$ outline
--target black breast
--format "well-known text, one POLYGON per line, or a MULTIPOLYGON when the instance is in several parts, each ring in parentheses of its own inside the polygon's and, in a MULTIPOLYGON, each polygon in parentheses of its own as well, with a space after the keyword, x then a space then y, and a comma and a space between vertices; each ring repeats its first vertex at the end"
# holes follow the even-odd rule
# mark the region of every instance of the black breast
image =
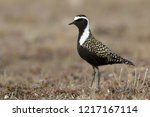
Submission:
POLYGON ((85 60, 90 64, 93 66, 96 66, 103 65, 107 64, 107 58, 101 58, 99 57, 95 54, 89 51, 88 50, 88 49, 83 47, 79 45, 78 44, 77 50, 78 48, 78 52, 81 58, 85 60))

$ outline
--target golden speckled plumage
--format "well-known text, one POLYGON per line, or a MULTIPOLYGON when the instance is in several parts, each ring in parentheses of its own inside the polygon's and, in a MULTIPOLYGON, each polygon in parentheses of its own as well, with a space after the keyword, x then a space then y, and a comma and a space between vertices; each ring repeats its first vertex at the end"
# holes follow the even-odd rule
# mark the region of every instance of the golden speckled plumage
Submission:
POLYGON ((99 59, 106 59, 106 63, 105 64, 121 63, 129 64, 133 65, 134 64, 129 61, 121 57, 114 53, 105 45, 101 42, 97 40, 91 35, 90 35, 88 39, 84 42, 82 46, 84 47, 82 48, 85 48, 90 52, 94 53, 99 59))
POLYGON ((82 47, 83 46, 85 48, 87 48, 90 52, 94 53, 99 57, 108 57, 110 55, 111 51, 111 50, 99 41, 97 40, 93 37, 88 39, 83 43, 82 47))

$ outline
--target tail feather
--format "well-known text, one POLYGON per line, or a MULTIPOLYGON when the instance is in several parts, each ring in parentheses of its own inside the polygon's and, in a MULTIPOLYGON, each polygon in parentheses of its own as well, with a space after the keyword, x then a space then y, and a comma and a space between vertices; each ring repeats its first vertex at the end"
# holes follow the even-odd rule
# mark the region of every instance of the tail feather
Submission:
POLYGON ((134 66, 136 65, 132 62, 126 59, 122 58, 122 62, 125 64, 134 66))
POLYGON ((121 63, 129 65, 135 66, 134 63, 128 60, 121 57, 116 54, 112 54, 112 58, 109 59, 109 63, 113 63, 112 64, 116 63, 120 63, 121 65, 121 63))

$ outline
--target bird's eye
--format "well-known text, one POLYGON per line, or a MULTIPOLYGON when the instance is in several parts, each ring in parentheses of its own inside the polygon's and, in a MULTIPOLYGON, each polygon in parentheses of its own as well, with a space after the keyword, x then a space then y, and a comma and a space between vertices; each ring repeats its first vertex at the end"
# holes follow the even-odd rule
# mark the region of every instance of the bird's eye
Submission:
POLYGON ((77 21, 76 19, 76 22, 80 22, 81 20, 82 19, 78 19, 77 21))

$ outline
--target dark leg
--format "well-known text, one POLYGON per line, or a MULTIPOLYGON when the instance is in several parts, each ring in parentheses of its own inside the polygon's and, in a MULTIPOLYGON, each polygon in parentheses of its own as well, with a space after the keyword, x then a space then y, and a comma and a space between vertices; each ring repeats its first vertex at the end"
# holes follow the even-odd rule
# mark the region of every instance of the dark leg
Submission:
POLYGON ((93 78, 91 83, 91 87, 92 87, 93 83, 95 79, 95 75, 96 73, 94 65, 93 67, 93 78))
POLYGON ((99 68, 97 66, 96 68, 98 72, 98 89, 100 89, 100 81, 101 75, 99 71, 99 68))

